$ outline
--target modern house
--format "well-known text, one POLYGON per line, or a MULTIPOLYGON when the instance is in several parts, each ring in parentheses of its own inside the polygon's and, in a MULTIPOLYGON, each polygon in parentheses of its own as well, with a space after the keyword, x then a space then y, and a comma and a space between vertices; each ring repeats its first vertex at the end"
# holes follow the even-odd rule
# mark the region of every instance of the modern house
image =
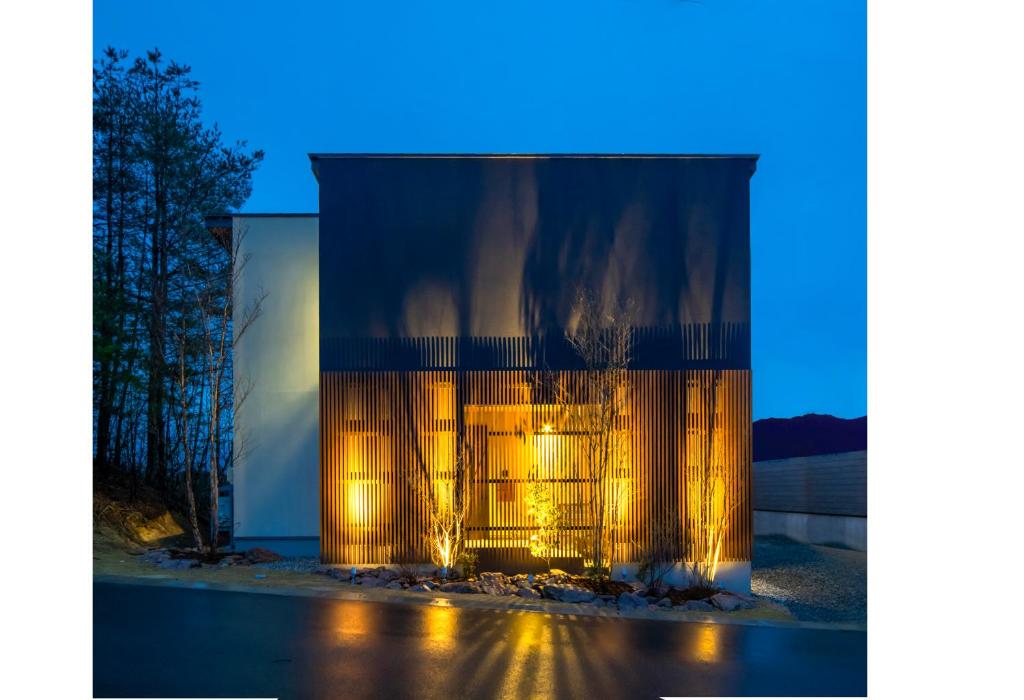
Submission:
POLYGON ((427 562, 426 515, 417 482, 449 479, 459 444, 470 448, 473 473, 465 543, 480 556, 480 567, 522 571, 545 566, 527 548, 534 526, 523 499, 529 481, 549 484, 568 532, 553 563, 564 568, 582 568, 573 537, 588 527, 585 503, 599 486, 580 476, 583 436, 565 426, 542 377, 572 384, 586 370, 564 335, 575 323, 574 299, 582 287, 607 305, 630 303, 633 315, 629 391, 613 431, 624 448, 608 479, 627 497, 614 517, 613 576, 639 563, 659 533, 670 532, 683 559, 699 556, 705 540, 701 524, 713 516, 726 524, 719 581, 730 589, 749 589, 752 538, 749 187, 756 156, 662 155, 396 155, 314 154, 309 157, 319 186, 319 215, 240 214, 209 219, 209 227, 232 230, 247 260, 236 295, 236 314, 261 288, 267 292, 262 315, 238 344, 234 358, 236 384, 248 388, 235 422, 240 448, 233 472, 235 541, 241 546, 264 546, 288 554, 318 555, 327 563, 351 565, 427 562), (709 474, 716 480, 713 504, 699 502, 709 474))

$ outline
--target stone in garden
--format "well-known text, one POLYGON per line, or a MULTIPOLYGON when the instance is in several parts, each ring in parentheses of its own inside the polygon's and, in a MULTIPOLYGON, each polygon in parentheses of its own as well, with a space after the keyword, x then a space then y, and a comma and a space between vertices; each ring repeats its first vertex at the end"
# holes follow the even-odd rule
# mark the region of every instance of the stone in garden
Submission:
POLYGON ((372 575, 386 583, 399 579, 399 574, 396 572, 385 567, 378 567, 372 571, 372 575))
POLYGON ((524 599, 540 599, 541 595, 535 590, 531 588, 526 588, 520 587, 515 591, 515 595, 524 599))
POLYGON ((159 568, 170 569, 187 569, 196 568, 201 565, 198 561, 190 559, 165 559, 159 563, 159 568))
POLYGON ((413 585, 408 588, 409 591, 416 592, 430 592, 433 590, 423 583, 419 583, 413 585))
POLYGON ((491 595, 502 596, 511 594, 515 589, 509 586, 505 586, 497 583, 483 582, 481 585, 482 592, 491 595))
POLYGON ((149 563, 158 564, 170 558, 168 551, 164 549, 159 549, 145 553, 142 558, 149 563))
POLYGON ((696 612, 713 612, 715 609, 713 605, 703 600, 690 600, 677 607, 685 611, 696 612))
POLYGON ((737 596, 726 593, 720 593, 713 596, 709 599, 712 604, 719 609, 726 612, 730 612, 738 610, 753 608, 753 604, 737 596))
POLYGON ((622 592, 618 597, 617 602, 620 609, 626 610, 638 608, 643 608, 647 606, 647 602, 645 598, 635 593, 622 592))
POLYGON ((657 607, 666 608, 672 608, 672 600, 666 597, 659 600, 656 604, 657 607))
POLYGON ((267 563, 279 561, 283 558, 273 551, 264 548, 256 547, 245 551, 245 558, 252 563, 267 563))
POLYGON ((398 581, 392 581, 386 585, 385 588, 393 590, 399 590, 403 589, 403 585, 398 581))
POLYGON ((382 587, 389 583, 374 576, 364 576, 362 577, 357 577, 356 584, 364 587, 371 588, 382 587))
POLYGON ((508 578, 505 574, 498 572, 485 572, 480 574, 480 585, 483 592, 493 595, 512 595, 515 591, 515 587, 510 584, 508 578))
POLYGON ((576 603, 591 602, 596 596, 594 592, 580 587, 569 584, 552 584, 543 586, 542 593, 543 597, 563 602, 576 603))
POLYGON ((467 582, 449 582, 440 586, 439 590, 443 592, 461 593, 474 594, 481 593, 480 587, 473 583, 467 582))

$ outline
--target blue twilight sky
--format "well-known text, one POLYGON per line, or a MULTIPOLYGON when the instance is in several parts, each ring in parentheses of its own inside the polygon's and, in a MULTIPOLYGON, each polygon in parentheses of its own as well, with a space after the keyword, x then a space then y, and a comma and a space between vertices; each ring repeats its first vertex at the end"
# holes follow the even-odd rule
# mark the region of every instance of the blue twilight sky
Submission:
POLYGON ((383 3, 223 1, 141 2, 94 0, 94 54, 111 44, 137 55, 157 45, 167 58, 193 66, 208 120, 217 121, 228 139, 244 138, 268 154, 256 177, 247 211, 317 211, 317 190, 307 152, 612 152, 761 153, 752 188, 754 418, 787 417, 813 411, 851 417, 866 414, 866 10, 864 0, 561 0, 532 0, 501 3, 398 0, 383 3))

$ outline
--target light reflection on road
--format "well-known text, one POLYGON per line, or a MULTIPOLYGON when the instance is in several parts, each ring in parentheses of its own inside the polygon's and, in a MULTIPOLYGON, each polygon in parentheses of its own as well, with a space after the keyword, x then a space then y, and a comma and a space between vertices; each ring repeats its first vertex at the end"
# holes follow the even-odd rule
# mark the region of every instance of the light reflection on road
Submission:
POLYGON ((582 698, 714 695, 861 695, 865 692, 866 640, 864 633, 559 615, 516 611, 500 612, 431 605, 407 605, 105 584, 96 586, 94 598, 94 694, 119 696, 349 697, 484 698, 577 697, 582 698), (159 643, 159 656, 148 652, 159 643))

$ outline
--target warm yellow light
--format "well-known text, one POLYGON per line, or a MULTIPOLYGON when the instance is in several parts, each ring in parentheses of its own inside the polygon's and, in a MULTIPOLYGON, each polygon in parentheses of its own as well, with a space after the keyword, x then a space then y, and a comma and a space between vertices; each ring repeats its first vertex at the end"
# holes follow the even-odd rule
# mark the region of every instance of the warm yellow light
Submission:
POLYGON ((552 425, 549 423, 544 423, 542 427, 542 432, 547 434, 552 432, 552 425))
POLYGON ((366 484, 358 482, 351 482, 347 485, 348 495, 348 510, 349 522, 354 525, 360 526, 367 525, 367 515, 368 517, 366 484))

